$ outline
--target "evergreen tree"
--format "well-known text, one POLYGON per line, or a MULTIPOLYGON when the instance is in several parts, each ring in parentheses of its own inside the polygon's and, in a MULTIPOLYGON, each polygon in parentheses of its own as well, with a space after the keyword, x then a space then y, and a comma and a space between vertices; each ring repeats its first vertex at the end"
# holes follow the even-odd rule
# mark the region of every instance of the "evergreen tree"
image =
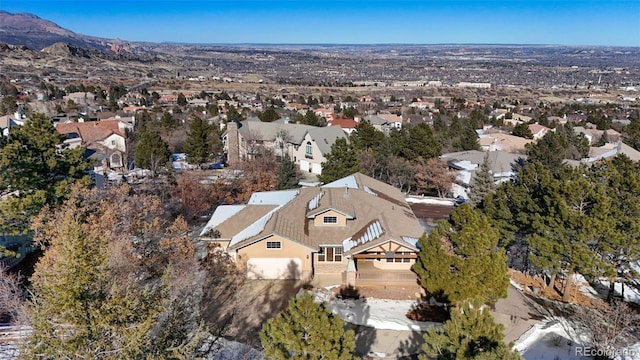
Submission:
POLYGON ((2 223, 1 227, 6 231, 15 232, 24 232, 28 227, 29 219, 45 205, 57 206, 67 198, 69 187, 76 182, 87 186, 91 183, 86 171, 91 168, 91 164, 83 158, 83 148, 69 149, 63 147, 63 138, 55 129, 51 121, 42 114, 35 114, 22 126, 14 128, 0 149, 0 189, 3 193, 14 192, 13 196, 8 197, 0 202, 0 219, 2 223))
POLYGON ((161 166, 166 165, 169 161, 171 155, 168 148, 168 144, 162 139, 157 131, 153 130, 147 130, 139 134, 134 156, 134 160, 137 166, 143 168, 148 169, 155 173, 159 170, 161 166))
POLYGON ((315 126, 318 127, 322 126, 322 123, 320 119, 312 110, 308 110, 302 118, 301 123, 307 125, 315 126))
POLYGON ((355 339, 353 330, 345 331, 343 321, 339 317, 328 312, 323 304, 316 303, 312 295, 306 292, 297 298, 290 301, 288 307, 275 318, 268 320, 262 328, 260 335, 261 342, 264 349, 265 358, 272 359, 313 359, 340 360, 355 359, 353 353, 355 349, 355 339))
POLYGON ((288 154, 284 154, 286 155, 281 159, 278 169, 278 179, 277 188, 278 190, 291 189, 297 187, 299 180, 299 176, 297 170, 296 165, 291 159, 288 154))
POLYGON ((280 116, 276 110, 272 107, 268 107, 264 112, 260 113, 258 117, 259 117, 262 122, 272 122, 277 120, 281 117, 280 116))
POLYGON ((201 165, 211 160, 221 148, 220 144, 220 140, 215 130, 204 120, 197 116, 192 116, 189 129, 184 147, 184 151, 187 156, 187 161, 193 164, 201 165))
POLYGON ((479 149, 478 136, 476 132, 472 121, 466 121, 461 131, 458 135, 457 139, 454 143, 454 150, 462 151, 477 150, 479 149))
POLYGON ((597 146, 603 146, 607 144, 609 140, 608 139, 608 135, 606 130, 604 130, 596 145, 597 146))
POLYGON ((187 101, 185 96, 181 91, 177 96, 177 104, 180 106, 185 106, 187 105, 187 101))
POLYGON ((519 123, 513 128, 512 135, 520 137, 527 139, 533 139, 533 135, 531 131, 526 123, 519 123))
POLYGON ((382 142, 385 136, 382 132, 374 128, 369 121, 365 119, 359 122, 355 129, 355 132, 351 133, 350 140, 356 150, 360 151, 368 149, 376 149, 382 142))
POLYGON ((194 331, 183 326, 180 319, 186 315, 172 310, 176 299, 172 297, 171 269, 167 268, 161 278, 145 283, 141 283, 149 274, 120 274, 116 276, 111 271, 109 240, 110 232, 100 222, 104 219, 94 211, 106 207, 99 201, 88 208, 84 202, 93 195, 86 192, 75 193, 59 211, 44 214, 38 230, 39 239, 50 245, 37 265, 31 280, 33 291, 28 310, 33 330, 22 349, 20 358, 29 359, 39 358, 58 359, 73 357, 91 359, 175 359, 179 354, 194 355, 200 340, 200 335, 189 339, 188 331, 194 331))
POLYGON ((318 176, 319 182, 328 183, 362 170, 360 163, 360 159, 356 151, 350 143, 349 144, 345 138, 338 138, 331 147, 331 151, 326 156, 326 161, 322 163, 322 173, 318 176))
POLYGON ((414 160, 420 157, 425 160, 440 156, 442 149, 440 144, 433 134, 433 133, 429 125, 425 123, 420 123, 408 129, 408 143, 405 144, 406 148, 401 156, 408 160, 414 160))
POLYGON ((179 121, 168 112, 164 112, 162 116, 160 121, 163 128, 171 130, 177 129, 180 124, 179 121))
POLYGON ((515 351, 511 350, 511 344, 507 345, 503 341, 504 326, 495 323, 487 307, 483 306, 481 302, 476 301, 470 304, 470 302, 459 308, 452 308, 450 312, 451 319, 445 322, 442 329, 430 328, 424 336, 425 343, 423 349, 427 356, 421 355, 420 360, 434 359, 443 360, 462 360, 466 359, 485 360, 519 360, 523 358, 515 351))
POLYGON ((497 248, 499 240, 499 232, 492 227, 487 216, 467 204, 463 204, 452 212, 448 221, 441 221, 436 229, 428 235, 423 235, 419 240, 420 251, 416 262, 412 268, 419 278, 421 284, 429 294, 436 296, 444 301, 454 303, 476 298, 486 302, 494 302, 507 295, 507 288, 509 284, 509 277, 507 272, 506 255, 502 249, 497 248))
POLYGON ((482 202, 486 194, 494 191, 496 187, 493 175, 491 171, 489 159, 489 153, 486 153, 483 161, 479 168, 474 172, 470 182, 470 186, 469 199, 472 205, 478 207, 482 206, 482 202))

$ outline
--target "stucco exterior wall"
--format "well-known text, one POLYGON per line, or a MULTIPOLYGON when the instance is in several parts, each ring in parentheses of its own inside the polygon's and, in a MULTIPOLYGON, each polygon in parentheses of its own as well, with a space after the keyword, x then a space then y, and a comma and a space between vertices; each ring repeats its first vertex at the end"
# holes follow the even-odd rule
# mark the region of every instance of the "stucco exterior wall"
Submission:
POLYGON ((313 225, 319 227, 341 227, 346 226, 347 219, 344 215, 333 210, 330 210, 323 213, 317 215, 313 220, 313 225), (335 216, 337 219, 337 223, 333 224, 325 224, 322 219, 327 216, 335 216))
POLYGON ((101 141, 102 145, 103 145, 108 148, 113 150, 117 150, 122 152, 126 152, 126 148, 125 139, 120 135, 116 134, 112 134, 107 137, 101 141))
POLYGON ((308 133, 307 133, 301 143, 297 149, 293 149, 293 158, 302 171, 312 172, 320 175, 322 161, 323 162, 327 161, 326 160, 316 143, 308 133), (306 158, 306 146, 307 142, 311 142, 312 148, 312 158, 306 158), (310 165, 304 169, 301 168, 300 165, 301 160, 306 160, 310 165))
POLYGON ((302 262, 302 267, 301 272, 304 277, 310 277, 312 273, 312 258, 313 254, 310 249, 301 245, 278 236, 274 235, 245 247, 237 250, 237 256, 238 264, 243 266, 246 270, 247 260, 251 258, 272 258, 276 259, 285 258, 299 258, 302 262), (278 241, 281 242, 281 249, 267 249, 266 242, 278 241))

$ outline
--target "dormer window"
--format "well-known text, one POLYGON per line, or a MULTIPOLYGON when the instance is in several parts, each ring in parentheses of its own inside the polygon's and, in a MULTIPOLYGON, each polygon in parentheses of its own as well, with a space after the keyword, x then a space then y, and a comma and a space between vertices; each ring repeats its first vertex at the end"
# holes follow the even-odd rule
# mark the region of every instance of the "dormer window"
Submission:
POLYGON ((337 216, 323 216, 323 224, 337 224, 337 216))
POLYGON ((307 141, 305 149, 305 157, 308 158, 312 159, 313 157, 313 150, 312 145, 310 141, 307 141))

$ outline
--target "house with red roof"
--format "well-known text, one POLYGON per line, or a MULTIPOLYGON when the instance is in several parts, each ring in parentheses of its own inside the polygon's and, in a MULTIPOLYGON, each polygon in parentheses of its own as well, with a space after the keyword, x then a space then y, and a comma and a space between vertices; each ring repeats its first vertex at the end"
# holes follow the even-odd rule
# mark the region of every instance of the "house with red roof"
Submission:
POLYGON ((337 126, 341 127, 344 132, 348 135, 350 135, 355 131, 357 126, 359 123, 353 119, 335 119, 327 122, 327 126, 337 126))
POLYGON ((123 167, 123 161, 126 150, 125 132, 129 125, 117 120, 106 120, 104 121, 76 122, 56 124, 56 129, 59 134, 66 136, 65 145, 72 147, 81 146, 91 151, 92 155, 99 160, 106 160, 108 165, 115 168, 123 167))

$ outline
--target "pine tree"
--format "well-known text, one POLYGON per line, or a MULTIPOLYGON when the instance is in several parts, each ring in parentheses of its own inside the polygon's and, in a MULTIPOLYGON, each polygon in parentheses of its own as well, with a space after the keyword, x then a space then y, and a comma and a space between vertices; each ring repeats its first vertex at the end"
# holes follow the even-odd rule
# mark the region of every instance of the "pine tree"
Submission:
POLYGON ((472 205, 478 207, 482 207, 482 202, 486 194, 493 192, 496 187, 493 175, 491 171, 489 159, 489 153, 486 153, 483 161, 479 168, 474 173, 470 181, 470 185, 469 199, 472 205))
POLYGON ((291 189, 298 186, 299 178, 297 171, 296 165, 291 159, 288 154, 284 154, 286 155, 281 159, 278 169, 278 179, 277 190, 291 189))
POLYGON ((265 359, 314 359, 339 360, 356 359, 353 355, 355 348, 355 338, 353 330, 345 331, 343 320, 327 311, 324 305, 314 302, 314 296, 306 292, 297 298, 290 301, 288 307, 275 318, 269 320, 263 325, 260 335, 261 342, 264 349, 265 359))
POLYGON ((270 107, 260 114, 259 115, 260 120, 263 122, 272 122, 277 120, 280 118, 280 114, 272 107, 270 107))
POLYGON ((522 360, 521 356, 517 352, 510 350, 511 346, 504 343, 503 326, 495 323, 487 308, 478 301, 470 302, 459 308, 452 308, 450 312, 451 319, 445 322, 442 329, 430 328, 424 336, 425 343, 423 349, 427 356, 421 355, 418 359, 423 360, 431 359, 454 360, 474 359, 479 360, 522 360))
POLYGON ((0 214, 1 226, 5 231, 16 232, 24 232, 28 227, 29 218, 34 215, 45 205, 58 206, 68 197, 68 188, 76 182, 88 187, 90 179, 86 172, 92 165, 83 158, 83 148, 69 149, 63 147, 63 138, 55 129, 51 121, 42 114, 36 114, 23 126, 13 128, 0 151, 0 191, 5 192, 14 192, 15 196, 9 197, 0 203, 0 214))
POLYGON ((171 130, 178 128, 179 124, 178 120, 170 113, 168 112, 164 112, 161 118, 160 122, 163 128, 171 130))
MULTIPOLYGON (((118 260, 139 271, 112 273, 117 261, 111 253, 115 249, 109 245, 113 241, 130 241, 128 237, 115 239, 113 234, 120 231, 102 223, 104 219, 119 213, 113 204, 105 203, 95 198, 96 192, 77 192, 74 188, 72 197, 58 211, 43 213, 37 224, 39 239, 49 245, 36 267, 31 282, 33 287, 28 312, 33 331, 24 345, 20 356, 25 359, 42 358, 66 358, 70 355, 77 358, 98 359, 174 359, 178 353, 195 353, 200 337, 190 337, 189 332, 200 333, 184 325, 183 319, 187 317, 180 307, 183 301, 173 296, 180 291, 172 285, 173 276, 171 267, 162 268, 160 278, 148 279, 151 274, 142 263, 146 260, 155 267, 162 264, 157 258, 151 259, 145 254, 132 261, 135 265, 122 259, 118 260)), ((124 251, 117 254, 125 257, 135 255, 124 251)), ((184 255, 173 251, 173 257, 182 259, 184 255)), ((129 252, 136 246, 130 245, 126 248, 129 252)), ((123 202, 134 200, 129 197, 123 202)), ((167 247, 161 242, 160 248, 167 247)))
POLYGON ((169 151, 167 143, 163 140, 158 132, 152 129, 148 129, 139 134, 134 156, 134 161, 138 167, 149 169, 155 174, 163 165, 167 164, 171 155, 169 151))
POLYGON ((477 298, 485 302, 494 302, 501 298, 506 297, 509 278, 507 271, 506 257, 504 250, 497 248, 500 236, 498 230, 492 227, 487 216, 467 204, 463 204, 452 212, 448 221, 441 221, 436 229, 428 235, 423 235, 419 240, 420 251, 416 262, 412 268, 419 278, 421 284, 429 294, 433 295, 446 302, 456 303, 465 300, 477 298))
POLYGON ((319 182, 328 183, 352 174, 361 170, 360 159, 356 151, 350 143, 349 144, 345 138, 338 138, 331 147, 331 151, 326 156, 326 161, 322 163, 322 173, 318 176, 319 182))
POLYGON ((379 147, 385 137, 383 133, 375 128, 368 120, 362 120, 356 127, 355 132, 350 135, 350 140, 353 144, 355 149, 359 151, 363 151, 367 149, 375 149, 379 147))
POLYGON ((420 157, 426 160, 432 158, 440 156, 442 149, 440 144, 433 134, 431 127, 425 123, 420 123, 408 129, 408 141, 405 145, 407 148, 402 157, 408 160, 413 160, 420 157))
POLYGON ((187 156, 187 161, 192 164, 201 165, 211 160, 214 156, 219 147, 218 145, 220 142, 214 129, 204 120, 194 115, 191 120, 190 126, 184 147, 184 151, 187 156))
POLYGON ((520 137, 527 139, 533 139, 533 135, 527 123, 519 123, 514 127, 512 131, 512 135, 520 137))

